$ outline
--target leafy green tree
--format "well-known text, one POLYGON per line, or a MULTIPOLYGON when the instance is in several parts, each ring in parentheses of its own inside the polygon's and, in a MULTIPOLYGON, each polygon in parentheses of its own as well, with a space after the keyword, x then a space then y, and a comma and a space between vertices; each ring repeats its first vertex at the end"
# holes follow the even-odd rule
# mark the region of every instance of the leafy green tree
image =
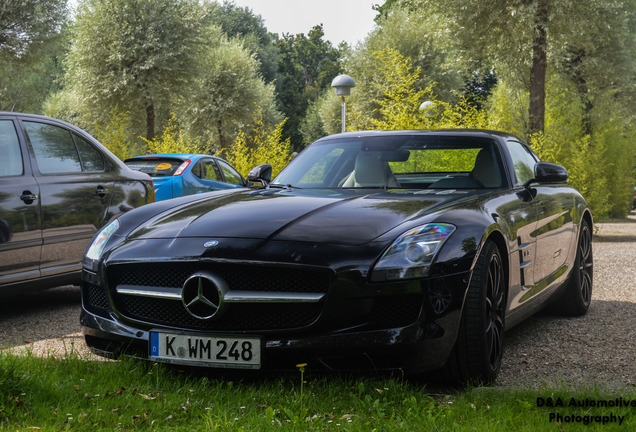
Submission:
POLYGON ((36 1, 32 0, 4 0, 0 5, 0 110, 41 113, 43 101, 48 94, 59 89, 59 79, 63 72, 62 59, 67 48, 67 34, 65 27, 67 9, 65 0, 36 1))
POLYGON ((279 57, 278 50, 274 44, 275 36, 270 33, 265 26, 262 17, 254 14, 250 8, 237 6, 234 2, 226 0, 222 4, 216 3, 211 3, 211 15, 213 23, 221 27, 224 33, 231 38, 237 37, 241 39, 246 47, 252 52, 260 63, 259 68, 263 78, 267 83, 272 82, 276 79, 279 57))
POLYGON ((433 85, 438 98, 449 101, 455 100, 464 85, 464 73, 461 66, 458 62, 456 49, 449 39, 451 35, 437 28, 440 17, 423 10, 414 11, 395 3, 384 15, 379 17, 378 24, 361 44, 348 53, 343 63, 346 73, 355 79, 356 85, 349 100, 361 110, 365 110, 371 116, 379 107, 374 101, 380 100, 381 91, 379 85, 385 78, 382 60, 375 53, 388 49, 394 50, 411 61, 413 66, 419 70, 418 80, 414 85, 421 91, 433 85))
POLYGON ((323 39, 324 33, 321 25, 312 28, 308 34, 284 35, 275 42, 281 57, 278 70, 279 77, 276 82, 276 90, 281 108, 288 119, 285 125, 285 136, 290 137, 294 150, 299 150, 306 145, 300 132, 300 126, 311 102, 317 100, 325 89, 329 89, 333 79, 341 73, 340 63, 341 51, 333 47, 331 43, 323 39))
POLYGON ((255 55, 249 53, 238 39, 228 40, 225 35, 218 35, 216 44, 208 48, 202 70, 199 74, 191 79, 188 91, 176 112, 189 136, 200 136, 210 146, 208 151, 216 150, 222 153, 229 148, 241 129, 251 122, 256 105, 260 108, 266 123, 273 124, 280 122, 282 117, 275 105, 274 88, 272 84, 266 84, 260 76, 258 62, 255 55))
MULTIPOLYGON (((469 0, 450 0, 442 2, 431 0, 416 0, 416 8, 441 17, 438 27, 452 33, 457 51, 464 59, 485 58, 496 68, 498 75, 503 77, 511 84, 516 81, 519 85, 529 89, 528 126, 530 132, 544 132, 546 101, 546 83, 550 75, 549 67, 568 72, 575 81, 581 98, 590 102, 589 85, 592 79, 604 77, 607 82, 603 85, 598 81, 599 89, 613 86, 624 80, 617 75, 614 79, 607 80, 607 70, 617 71, 630 63, 631 71, 627 76, 633 84, 634 22, 634 0, 607 1, 603 0, 505 0, 494 2, 476 2, 469 0), (621 59, 626 54, 631 60, 621 59)), ((591 104, 586 109, 589 115, 591 104)))
POLYGON ((183 93, 193 76, 198 73, 204 50, 210 41, 205 9, 196 2, 189 0, 81 0, 78 6, 73 44, 69 57, 68 85, 73 86, 83 102, 82 109, 92 121, 97 119, 105 109, 109 111, 116 106, 144 120, 146 139, 151 140, 155 137, 157 110, 169 111, 169 106, 175 96, 183 93))
POLYGON ((0 4, 0 59, 5 60, 11 57, 20 57, 32 46, 41 44, 57 34, 67 17, 66 0, 3 0, 0 4))
POLYGON ((31 46, 19 57, 11 58, 0 62, 0 110, 36 113, 42 113, 44 101, 48 95, 60 90, 62 81, 65 71, 63 59, 68 49, 68 34, 64 29, 59 33, 53 36, 45 42, 31 46))

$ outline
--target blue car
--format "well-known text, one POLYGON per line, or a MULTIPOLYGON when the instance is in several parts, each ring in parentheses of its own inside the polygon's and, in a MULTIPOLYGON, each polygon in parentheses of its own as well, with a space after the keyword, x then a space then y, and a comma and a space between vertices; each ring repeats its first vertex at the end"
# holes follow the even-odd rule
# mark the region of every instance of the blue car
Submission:
POLYGON ((154 184, 156 201, 217 190, 245 187, 248 183, 228 162, 218 157, 201 154, 153 154, 128 158, 123 162, 132 169, 148 174, 152 177, 154 184))

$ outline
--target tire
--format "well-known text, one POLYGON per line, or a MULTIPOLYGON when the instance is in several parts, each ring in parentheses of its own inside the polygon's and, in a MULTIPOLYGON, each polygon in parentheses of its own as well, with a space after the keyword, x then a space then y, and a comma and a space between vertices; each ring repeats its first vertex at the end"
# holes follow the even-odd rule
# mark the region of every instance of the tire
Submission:
POLYGON ((503 355, 505 322, 506 288, 506 282, 502 259, 498 248, 491 240, 487 240, 477 261, 466 296, 457 340, 448 361, 442 370, 442 374, 446 382, 451 384, 462 383, 487 384, 493 383, 499 372, 503 355))
POLYGON ((582 220, 580 230, 575 261, 564 292, 551 306, 551 311, 564 316, 581 316, 586 314, 590 307, 591 301, 593 282, 593 268, 592 235, 590 226, 587 221, 582 220))

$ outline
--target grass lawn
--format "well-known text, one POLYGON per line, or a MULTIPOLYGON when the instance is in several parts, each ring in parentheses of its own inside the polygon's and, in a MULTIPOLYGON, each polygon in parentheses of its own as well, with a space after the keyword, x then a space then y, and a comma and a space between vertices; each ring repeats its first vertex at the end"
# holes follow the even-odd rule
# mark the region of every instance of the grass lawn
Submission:
POLYGON ((203 374, 141 361, 95 362, 73 357, 62 359, 0 354, 0 430, 40 430, 47 431, 70 430, 178 430, 245 431, 285 430, 292 431, 538 431, 587 431, 636 431, 636 391, 633 387, 613 394, 593 388, 574 390, 547 387, 541 390, 514 390, 494 388, 435 389, 424 384, 389 376, 349 376, 315 373, 308 367, 293 373, 279 374, 203 374))

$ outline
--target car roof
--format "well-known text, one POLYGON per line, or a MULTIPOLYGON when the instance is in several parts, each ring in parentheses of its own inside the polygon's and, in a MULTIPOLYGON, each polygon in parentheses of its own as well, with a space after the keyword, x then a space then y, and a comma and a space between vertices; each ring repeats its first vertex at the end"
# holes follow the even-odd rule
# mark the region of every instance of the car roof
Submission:
POLYGON ((150 154, 138 155, 125 159, 128 160, 141 158, 154 157, 164 157, 169 158, 188 159, 192 159, 196 160, 205 157, 209 157, 217 159, 221 159, 216 156, 207 154, 182 153, 157 153, 155 154, 150 154))
POLYGON ((519 138, 509 133, 499 131, 483 129, 432 129, 428 130, 373 130, 346 132, 332 135, 321 138, 318 141, 346 138, 357 138, 387 136, 407 136, 411 135, 424 136, 466 136, 499 138, 512 139, 521 141, 519 138))

